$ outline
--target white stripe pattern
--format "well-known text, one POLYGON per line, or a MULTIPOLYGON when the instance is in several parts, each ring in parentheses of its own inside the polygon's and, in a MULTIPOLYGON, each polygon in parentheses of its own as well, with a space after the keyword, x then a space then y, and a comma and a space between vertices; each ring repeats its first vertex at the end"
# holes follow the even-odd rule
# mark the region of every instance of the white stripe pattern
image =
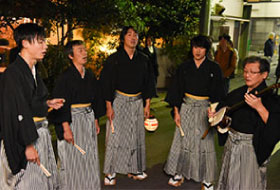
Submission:
POLYGON ((51 174, 51 176, 47 177, 42 170, 36 163, 28 162, 25 170, 21 170, 20 172, 15 175, 16 179, 15 190, 39 190, 37 189, 44 190, 55 190, 59 189, 59 181, 57 173, 57 168, 54 154, 52 146, 51 137, 48 128, 48 124, 47 120, 35 123, 39 137, 34 144, 35 147, 39 155, 40 161, 51 174))
POLYGON ((98 153, 97 136, 94 121, 95 120, 93 110, 89 107, 84 108, 71 108, 72 122, 70 126, 74 137, 74 142, 82 148, 87 154, 81 154, 81 152, 71 144, 68 143, 64 140, 58 141, 58 149, 59 157, 61 161, 61 167, 59 172, 61 180, 61 189, 66 190, 96 190, 100 189, 100 174, 98 153))
POLYGON ((106 147, 104 167, 104 173, 106 174, 119 173, 123 174, 134 173, 145 171, 146 168, 145 139, 144 118, 143 103, 141 96, 133 97, 129 97, 116 93, 116 96, 114 100, 113 107, 115 113, 115 117, 113 121, 114 127, 114 133, 112 133, 111 127, 108 120, 106 127, 107 132, 106 139, 106 147))
POLYGON ((225 145, 221 170, 217 190, 233 190, 237 189, 248 190, 266 190, 266 170, 267 160, 260 168, 258 164, 252 142, 253 134, 246 134, 235 131, 231 129, 227 141, 225 145))
POLYGON ((201 182, 204 180, 210 182, 214 181, 215 179, 217 167, 215 147, 214 145, 213 130, 209 132, 208 136, 203 140, 201 138, 204 132, 208 127, 207 112, 207 108, 209 104, 208 100, 197 100, 186 97, 185 98, 180 110, 181 124, 182 129, 185 135, 181 136, 177 126, 176 129, 173 140, 172 145, 168 157, 167 162, 164 169, 167 174, 174 176, 177 174, 183 175, 186 179, 193 179, 194 181, 201 182))

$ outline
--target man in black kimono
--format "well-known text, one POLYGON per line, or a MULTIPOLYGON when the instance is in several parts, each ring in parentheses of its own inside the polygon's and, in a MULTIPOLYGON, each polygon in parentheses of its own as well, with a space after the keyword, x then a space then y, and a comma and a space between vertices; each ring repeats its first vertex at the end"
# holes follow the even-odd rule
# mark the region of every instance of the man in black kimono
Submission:
POLYGON ((174 108, 174 120, 177 126, 166 164, 163 171, 172 176, 169 180, 168 184, 176 187, 182 185, 184 178, 193 180, 197 182, 202 182, 203 189, 213 189, 212 181, 214 181, 217 168, 215 147, 214 142, 214 130, 205 139, 201 139, 205 130, 208 128, 207 113, 209 102, 213 103, 221 100, 225 95, 225 91, 223 87, 222 71, 219 65, 211 60, 207 56, 211 46, 211 42, 207 36, 199 35, 191 39, 191 52, 192 58, 181 64, 178 68, 172 84, 169 89, 165 100, 174 108), (184 131, 184 136, 180 135, 178 126, 184 131))
MULTIPOLYGON (((265 80, 267 78, 270 68, 268 60, 258 57, 252 56, 245 59, 243 65, 243 76, 245 81, 245 85, 233 91, 227 95, 226 99, 219 104, 217 110, 222 107, 227 106, 231 107, 239 102, 244 101, 242 105, 235 109, 227 112, 232 120, 229 132, 219 136, 220 144, 224 144, 226 142, 224 150, 222 166, 217 189, 225 190, 244 189, 266 189, 266 168, 269 157, 275 145, 280 140, 279 123, 280 112, 279 97, 270 90, 263 94, 262 91, 267 88, 265 80)), ((209 110, 209 116, 211 117, 215 114, 209 110)))
POLYGON ((8 66, 2 77, 1 85, 0 106, 1 130, 4 147, 1 145, 1 173, 0 186, 7 188, 9 187, 17 189, 38 189, 45 190, 58 188, 58 183, 55 159, 51 143, 51 138, 47 128, 48 123, 46 119, 48 107, 58 109, 63 105, 63 99, 57 99, 47 100, 48 91, 40 77, 36 72, 35 65, 38 60, 42 60, 46 52, 47 48, 44 36, 44 29, 36 24, 28 23, 17 27, 14 33, 14 38, 20 50, 14 63, 8 66), (46 177, 41 169, 42 165, 51 173, 51 177, 46 177), (9 173, 4 177, 4 171, 9 173))
POLYGON ((106 185, 114 185, 116 182, 116 173, 126 174, 131 178, 138 180, 144 180, 148 175, 144 172, 146 168, 145 142, 144 117, 149 117, 150 107, 150 101, 153 96, 155 91, 154 86, 153 72, 149 66, 147 56, 137 50, 136 48, 138 41, 138 32, 131 26, 127 27, 124 27, 120 36, 121 44, 117 52, 108 57, 107 61, 104 66, 101 76, 104 98, 106 101, 106 114, 108 118, 107 123, 106 149, 104 167, 105 178, 103 183, 106 185), (143 102, 145 102, 145 106, 143 109, 143 102))
POLYGON ((98 82, 90 69, 86 69, 85 65, 87 62, 87 51, 83 41, 75 40, 67 43, 65 47, 65 51, 71 65, 57 80, 52 96, 59 98, 64 98, 66 101, 63 107, 59 110, 53 111, 50 115, 50 120, 55 123, 58 139, 58 152, 61 162, 60 172, 61 184, 61 189, 66 190, 75 190, 79 189, 83 190, 88 189, 100 190, 100 177, 97 138, 100 128, 99 129, 98 119, 102 114, 102 100, 98 92, 99 91, 98 82), (76 144, 86 151, 85 155, 81 154, 73 145, 76 144))

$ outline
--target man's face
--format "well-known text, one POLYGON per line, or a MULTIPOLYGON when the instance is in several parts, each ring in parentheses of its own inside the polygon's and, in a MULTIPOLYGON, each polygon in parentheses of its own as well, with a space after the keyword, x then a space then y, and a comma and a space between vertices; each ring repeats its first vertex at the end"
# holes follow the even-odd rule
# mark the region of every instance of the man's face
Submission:
POLYGON ((199 47, 195 46, 192 48, 192 52, 194 59, 194 60, 198 61, 204 59, 204 58, 206 55, 206 49, 202 47, 199 47))
POLYGON ((227 40, 225 38, 221 38, 220 42, 219 40, 219 45, 223 47, 226 47, 227 45, 227 40))
POLYGON ((46 54, 47 48, 46 42, 44 38, 39 38, 35 37, 33 41, 31 43, 26 40, 23 41, 26 41, 22 43, 24 43, 24 47, 27 51, 29 55, 32 59, 38 60, 42 60, 46 54))
POLYGON ((255 63, 247 63, 244 68, 243 72, 243 76, 246 84, 249 88, 253 89, 260 85, 264 79, 265 80, 268 74, 269 73, 265 72, 261 73, 259 68, 260 64, 257 62, 253 62, 255 63))
POLYGON ((124 37, 124 47, 127 48, 136 48, 136 47, 138 43, 138 34, 131 28, 129 29, 128 30, 125 36, 124 37))
POLYGON ((73 46, 73 56, 69 55, 69 58, 72 59, 72 60, 74 64, 83 65, 86 63, 87 63, 87 52, 85 47, 82 43, 81 45, 77 45, 73 46))

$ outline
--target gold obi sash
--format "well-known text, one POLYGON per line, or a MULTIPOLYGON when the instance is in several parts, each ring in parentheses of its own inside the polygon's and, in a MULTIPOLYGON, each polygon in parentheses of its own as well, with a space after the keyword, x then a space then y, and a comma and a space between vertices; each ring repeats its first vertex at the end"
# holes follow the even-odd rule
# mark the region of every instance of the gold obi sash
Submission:
POLYGON ((136 94, 129 94, 122 92, 118 90, 116 90, 117 93, 123 95, 123 96, 132 97, 136 97, 142 94, 140 93, 142 92, 140 92, 136 94))
POLYGON ((47 117, 33 117, 33 120, 36 124, 36 122, 40 122, 47 119, 45 118, 47 117))
POLYGON ((210 98, 207 96, 198 96, 187 93, 185 93, 185 96, 196 100, 207 100, 210 98))
POLYGON ((73 104, 72 103, 71 108, 83 108, 91 106, 91 103, 85 103, 83 104, 73 104))

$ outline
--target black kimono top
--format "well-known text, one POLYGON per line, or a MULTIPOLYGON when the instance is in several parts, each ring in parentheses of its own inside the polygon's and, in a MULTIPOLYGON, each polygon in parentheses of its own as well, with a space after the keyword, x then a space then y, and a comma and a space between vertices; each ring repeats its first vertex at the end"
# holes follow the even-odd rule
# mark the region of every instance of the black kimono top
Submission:
POLYGON ((105 104, 102 102, 100 89, 97 81, 93 73, 90 69, 85 69, 85 74, 83 79, 79 72, 73 64, 57 79, 52 95, 53 98, 64 98, 65 100, 63 107, 58 110, 54 110, 49 114, 49 118, 50 122, 55 123, 57 135, 60 140, 63 139, 63 132, 62 123, 67 122, 72 123, 71 108, 71 104, 80 104, 91 103, 91 107, 93 108, 96 120, 104 114, 105 104))
MULTIPOLYGON (((236 110, 231 112, 229 115, 232 119, 231 128, 239 132, 249 134, 253 134, 253 143, 255 151, 259 165, 261 165, 270 155, 275 145, 280 139, 280 107, 279 96, 275 95, 271 91, 261 96, 262 102, 266 109, 268 110, 269 114, 268 120, 266 124, 263 121, 256 110, 250 107, 248 104, 244 103, 243 106, 236 110)), ((243 86, 228 94, 225 100, 220 103, 216 109, 226 106, 232 107, 231 106, 239 102, 244 101, 244 95, 247 91, 248 87, 247 86, 243 86)), ((253 89, 250 93, 260 92, 263 89, 267 87, 264 80, 257 88, 253 89)), ((219 143, 222 145, 226 142, 227 134, 225 135, 219 135, 219 143)))
POLYGON ((34 79, 31 70, 26 62, 25 62, 19 54, 14 63, 9 65, 2 76, 1 82, 0 111, 1 132, 4 140, 4 144, 8 162, 13 174, 15 174, 26 167, 27 161, 25 155, 25 147, 35 142, 38 136, 33 117, 43 117, 47 116, 48 107, 46 103, 48 94, 48 91, 39 75, 36 74, 36 82, 34 79))
POLYGON ((145 99, 152 98, 155 94, 155 89, 154 78, 151 65, 148 62, 148 57, 142 53, 136 50, 131 60, 128 55, 124 49, 120 48, 117 52, 108 57, 101 74, 101 78, 103 90, 103 94, 106 101, 112 102, 114 98, 115 90, 118 90, 125 93, 130 94, 136 94, 140 92, 142 93, 142 97, 145 101, 145 99))
POLYGON ((174 77, 165 99, 172 107, 176 106, 176 107, 180 108, 184 97, 186 92, 187 93, 198 96, 208 96, 212 103, 222 100, 225 96, 225 88, 222 75, 222 72, 218 64, 206 58, 200 66, 201 67, 197 68, 193 59, 190 60, 181 64, 177 70, 176 74, 174 77))

